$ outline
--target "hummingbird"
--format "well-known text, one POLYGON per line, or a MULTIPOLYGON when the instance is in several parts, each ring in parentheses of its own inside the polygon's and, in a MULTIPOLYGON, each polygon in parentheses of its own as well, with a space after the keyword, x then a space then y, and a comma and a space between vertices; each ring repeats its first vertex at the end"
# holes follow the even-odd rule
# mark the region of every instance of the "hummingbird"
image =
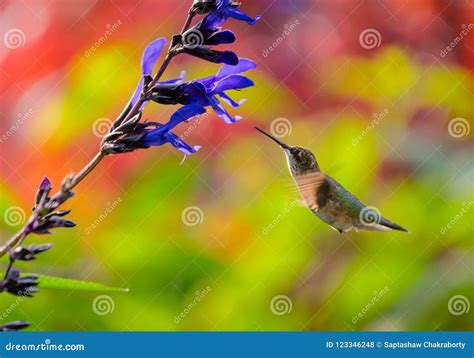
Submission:
POLYGON ((376 208, 366 206, 334 179, 322 172, 314 154, 306 148, 289 146, 273 136, 259 128, 254 127, 260 132, 268 137, 278 144, 286 154, 289 170, 299 190, 306 205, 317 217, 340 233, 350 232, 353 229, 357 231, 367 230, 374 231, 387 231, 396 230, 408 232, 406 229, 390 221, 382 216, 376 208))

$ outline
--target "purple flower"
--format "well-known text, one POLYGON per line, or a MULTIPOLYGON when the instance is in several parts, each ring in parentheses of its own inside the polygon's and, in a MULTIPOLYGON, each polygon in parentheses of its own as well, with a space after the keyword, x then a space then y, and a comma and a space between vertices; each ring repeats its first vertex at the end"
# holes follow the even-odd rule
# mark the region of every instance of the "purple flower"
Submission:
POLYGON ((132 130, 125 129, 126 133, 117 137, 111 138, 103 149, 109 154, 114 154, 130 152, 139 149, 145 149, 151 146, 160 146, 169 143, 187 156, 199 150, 200 146, 191 147, 178 136, 170 131, 181 123, 190 120, 206 111, 203 107, 196 104, 190 104, 182 107, 175 112, 171 117, 169 121, 164 124, 153 122, 139 122, 139 116, 132 124, 132 130))
POLYGON ((168 122, 164 124, 159 124, 155 129, 147 129, 142 137, 137 141, 146 147, 151 146, 160 146, 166 143, 170 144, 186 155, 194 153, 202 147, 196 146, 192 147, 187 144, 177 135, 171 132, 172 129, 182 122, 190 120, 196 116, 205 113, 205 108, 195 104, 191 104, 182 107, 173 114, 168 122))
POLYGON ((238 116, 232 117, 217 98, 219 97, 228 104, 234 107, 238 107, 245 101, 236 102, 224 92, 228 90, 238 90, 252 86, 253 82, 246 77, 238 74, 249 70, 255 68, 256 64, 248 59, 241 59, 236 66, 225 65, 220 69, 216 75, 189 82, 185 82, 173 85, 158 83, 152 90, 151 99, 156 102, 164 104, 196 104, 203 107, 211 106, 217 114, 227 123, 232 123, 242 118, 238 116))
MULTIPOLYGON (((139 99, 145 83, 145 81, 149 81, 150 77, 152 74, 154 65, 159 57, 166 42, 165 38, 159 38, 150 43, 145 49, 142 56, 141 65, 142 73, 142 77, 139 82, 131 99, 130 103, 130 107, 133 107, 139 99)), ((144 102, 140 109, 141 109, 145 106, 146 102, 144 102)))
POLYGON ((258 16, 253 19, 238 9, 240 3, 236 1, 228 0, 217 0, 215 7, 211 9, 201 22, 197 26, 197 28, 202 29, 217 29, 230 17, 238 20, 247 22, 249 25, 253 25, 261 18, 258 16))
POLYGON ((218 0, 212 4, 209 2, 204 3, 200 2, 194 5, 201 5, 200 9, 204 9, 208 14, 196 25, 181 35, 180 41, 183 47, 177 52, 182 52, 215 63, 223 63, 231 65, 236 65, 239 60, 237 55, 231 51, 219 51, 211 49, 208 46, 233 43, 235 40, 235 36, 233 32, 228 30, 221 30, 220 28, 229 17, 239 20, 245 21, 250 25, 254 24, 259 20, 259 16, 253 19, 238 9, 240 3, 234 1, 224 0, 218 0))

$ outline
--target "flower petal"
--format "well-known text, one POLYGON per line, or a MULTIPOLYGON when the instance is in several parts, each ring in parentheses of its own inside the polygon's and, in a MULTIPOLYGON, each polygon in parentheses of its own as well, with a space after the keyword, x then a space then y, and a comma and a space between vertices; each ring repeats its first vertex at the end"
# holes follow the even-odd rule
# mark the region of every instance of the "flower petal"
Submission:
POLYGON ((181 70, 180 76, 178 78, 169 80, 163 81, 158 82, 158 84, 176 84, 184 81, 185 73, 187 73, 183 70, 182 72, 181 70))
POLYGON ((180 108, 175 112, 173 114, 170 119, 167 123, 162 126, 170 130, 182 122, 187 121, 193 118, 206 112, 206 109, 201 106, 194 104, 190 104, 184 106, 180 108))
POLYGON ((242 73, 255 68, 256 67, 256 63, 255 62, 245 58, 241 58, 237 64, 233 66, 227 64, 221 67, 221 69, 217 72, 216 76, 215 76, 217 80, 225 77, 230 75, 242 73))
POLYGON ((204 44, 207 45, 212 45, 229 44, 234 43, 236 39, 235 35, 232 31, 228 30, 223 30, 225 31, 218 31, 214 32, 210 35, 204 39, 204 44))
POLYGON ((228 6, 225 10, 227 16, 235 19, 247 22, 250 25, 254 25, 260 18, 260 16, 258 16, 253 19, 247 15, 237 8, 236 7, 228 6))
POLYGON ((167 132, 164 136, 165 140, 184 154, 188 155, 192 154, 196 152, 201 148, 200 146, 196 146, 192 147, 183 141, 180 137, 175 134, 171 132, 167 132))
POLYGON ((174 146, 181 145, 180 142, 175 137, 180 138, 174 135, 170 135, 170 131, 179 124, 201 114, 206 112, 205 108, 201 106, 192 104, 181 107, 173 114, 168 122, 156 128, 147 131, 139 140, 143 145, 148 146, 160 146, 173 139, 176 145, 172 143, 174 146))
POLYGON ((246 102, 246 99, 243 99, 238 102, 235 101, 229 96, 223 92, 218 94, 224 102, 231 106, 235 108, 239 107, 246 102))
POLYGON ((231 65, 237 65, 239 61, 238 57, 234 52, 230 51, 219 51, 213 50, 203 47, 199 47, 195 48, 185 48, 182 50, 183 52, 210 62, 217 63, 223 63, 231 65))
POLYGON ((253 81, 248 78, 244 76, 238 75, 232 75, 224 78, 216 83, 214 87, 210 93, 215 94, 221 93, 228 90, 238 90, 249 87, 254 85, 253 81))
POLYGON ((214 97, 212 97, 210 103, 213 109, 219 117, 223 119, 225 123, 229 124, 234 123, 242 118, 242 117, 238 116, 232 117, 226 110, 220 102, 214 97))
POLYGON ((142 70, 142 75, 151 75, 155 64, 166 42, 165 38, 159 38, 150 43, 146 48, 143 53, 141 64, 142 70))
POLYGON ((136 104, 140 97, 143 87, 143 79, 140 79, 139 83, 138 83, 136 88, 134 92, 130 101, 131 106, 130 107, 130 108, 134 106, 136 104))

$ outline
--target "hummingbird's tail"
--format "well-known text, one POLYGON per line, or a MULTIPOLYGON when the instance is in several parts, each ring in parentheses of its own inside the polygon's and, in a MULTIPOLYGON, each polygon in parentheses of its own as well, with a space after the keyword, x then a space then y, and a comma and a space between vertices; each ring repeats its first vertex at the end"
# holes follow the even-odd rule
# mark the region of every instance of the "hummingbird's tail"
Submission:
POLYGON ((378 225, 394 230, 403 231, 409 233, 409 231, 401 226, 395 223, 394 223, 383 217, 382 217, 378 225))

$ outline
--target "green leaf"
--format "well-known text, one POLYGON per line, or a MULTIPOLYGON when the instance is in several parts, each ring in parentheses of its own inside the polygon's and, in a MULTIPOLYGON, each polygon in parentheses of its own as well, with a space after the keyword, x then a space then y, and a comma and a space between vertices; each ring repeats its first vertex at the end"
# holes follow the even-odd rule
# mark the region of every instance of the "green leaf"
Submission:
POLYGON ((99 283, 94 282, 77 280, 65 278, 49 276, 39 275, 38 281, 39 283, 38 287, 42 288, 53 289, 66 289, 84 291, 105 291, 128 292, 128 288, 120 288, 107 286, 99 283))

